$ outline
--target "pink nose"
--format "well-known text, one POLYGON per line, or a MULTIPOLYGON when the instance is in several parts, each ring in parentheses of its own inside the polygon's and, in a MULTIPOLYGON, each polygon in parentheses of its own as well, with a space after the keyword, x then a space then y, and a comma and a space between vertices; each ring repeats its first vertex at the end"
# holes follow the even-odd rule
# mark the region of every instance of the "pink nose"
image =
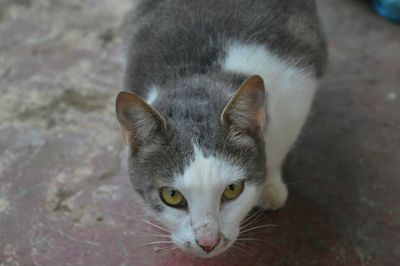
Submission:
POLYGON ((213 237, 209 237, 201 238, 197 240, 196 241, 199 246, 206 252, 208 253, 212 251, 218 244, 220 240, 220 236, 217 236, 213 237))

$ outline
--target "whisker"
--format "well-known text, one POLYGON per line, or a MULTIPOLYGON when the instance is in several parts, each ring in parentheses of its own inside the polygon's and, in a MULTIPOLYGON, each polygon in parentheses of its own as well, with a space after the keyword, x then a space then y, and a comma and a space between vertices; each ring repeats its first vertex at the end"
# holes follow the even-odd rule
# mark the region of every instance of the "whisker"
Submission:
POLYGON ((169 246, 161 248, 157 246, 153 248, 152 252, 151 253, 156 256, 162 257, 174 250, 179 248, 176 246, 173 245, 169 246))
MULTIPOLYGON (((169 235, 171 233, 168 231, 161 231, 156 227, 143 227, 145 228, 140 228, 146 230, 147 228, 148 232, 152 233, 159 234, 169 235)), ((142 220, 145 221, 150 222, 147 220, 142 220)), ((163 228, 166 230, 167 230, 167 229, 161 226, 163 228)))
POLYGON ((160 232, 159 230, 156 230, 151 227, 145 227, 140 229, 142 230, 138 232, 135 232, 136 235, 147 237, 166 237, 170 238, 172 236, 169 234, 164 234, 164 232, 160 232))
POLYGON ((126 207, 136 215, 138 215, 138 214, 134 208, 127 203, 129 202, 124 202, 126 201, 123 202, 126 207))
POLYGON ((151 222, 146 219, 149 216, 145 213, 141 214, 139 213, 126 202, 124 202, 125 206, 132 212, 134 216, 128 216, 131 217, 133 219, 135 219, 139 221, 146 220, 144 221, 151 222), (137 217, 134 217, 135 216, 137 217))
MULTIPOLYGON (((240 246, 237 246, 238 242, 236 242, 232 244, 231 249, 234 250, 241 252, 246 252, 246 250, 240 246)), ((235 254, 234 252, 233 254, 235 254)))
POLYGON ((167 247, 169 248, 159 249, 161 250, 157 251, 157 254, 161 256, 165 255, 174 250, 178 249, 180 247, 174 246, 172 247, 167 247))
POLYGON ((262 212, 262 209, 259 209, 256 211, 245 219, 246 220, 244 220, 240 223, 244 226, 246 222, 253 218, 253 217, 257 215, 261 212, 262 212))
MULTIPOLYGON (((250 247, 251 246, 244 245, 244 244, 237 241, 236 240, 234 244, 239 245, 241 248, 242 246, 242 249, 246 251, 246 255, 248 252, 249 251, 255 252, 256 251, 255 249, 250 247), (249 250, 246 250, 247 249, 249 250)), ((237 245, 236 247, 238 247, 237 245)))
POLYGON ((260 212, 251 220, 246 224, 241 226, 240 229, 245 229, 252 225, 253 224, 258 221, 258 220, 261 216, 263 214, 263 210, 261 209, 260 208, 260 212))
MULTIPOLYGON (((290 182, 286 182, 288 183, 283 182, 285 186, 286 185, 291 185, 299 183, 308 182, 310 182, 310 180, 306 180, 305 179, 301 180, 297 180, 290 182)), ((280 181, 278 182, 271 182, 268 184, 274 184, 282 182, 280 181)))
POLYGON ((255 249, 245 245, 237 241, 235 241, 232 246, 234 249, 242 253, 242 254, 251 255, 255 253, 255 249))
POLYGON ((157 256, 163 256, 168 253, 168 252, 178 248, 178 247, 174 245, 172 241, 154 241, 152 242, 147 242, 142 244, 127 246, 127 247, 131 249, 138 250, 142 248, 144 249, 141 250, 146 250, 143 248, 149 248, 147 250, 147 251, 142 252, 142 251, 138 254, 134 254, 134 258, 139 259, 144 258, 142 257, 157 256), (151 250, 148 246, 152 246, 151 250), (156 246, 159 245, 161 246, 156 246))
POLYGON ((155 234, 140 234, 140 236, 144 236, 155 237, 166 238, 170 238, 170 235, 155 234))
POLYGON ((169 233, 169 231, 165 228, 161 226, 155 224, 149 221, 144 219, 140 219, 135 217, 124 214, 117 213, 113 213, 113 214, 127 218, 133 220, 146 223, 147 224, 155 227, 165 232, 169 233))
POLYGON ((240 226, 239 230, 240 229, 241 230, 249 227, 253 225, 258 219, 261 215, 261 212, 258 213, 258 214, 245 224, 240 226))
MULTIPOLYGON (((142 219, 137 218, 132 216, 126 215, 127 218, 135 219, 137 221, 142 221, 159 229, 165 232, 170 233, 167 229, 159 225, 157 225, 153 223, 146 219, 144 218, 147 216, 143 215, 140 218, 142 219)), ((132 208, 127 204, 125 203, 126 205, 134 214, 138 216, 138 213, 132 208)))
POLYGON ((309 180, 299 180, 295 181, 286 183, 283 183, 288 186, 291 185, 300 183, 309 182, 309 180))
POLYGON ((257 241, 267 243, 271 243, 269 242, 261 239, 255 238, 238 238, 237 241, 257 241))
POLYGON ((149 242, 133 246, 129 247, 131 248, 135 248, 148 246, 152 245, 163 244, 170 244, 172 243, 173 245, 173 241, 155 241, 153 242, 149 242))
POLYGON ((280 227, 280 225, 266 224, 268 225, 263 225, 252 227, 240 232, 240 234, 251 231, 258 229, 270 227, 280 227))
MULTIPOLYGON (((231 247, 223 254, 225 254, 223 260, 226 261, 230 262, 231 261, 240 261, 239 258, 240 254, 245 253, 245 251, 240 249, 233 243, 231 247)), ((230 263, 228 263, 228 265, 233 265, 230 263)))
POLYGON ((167 233, 170 233, 169 230, 168 230, 165 228, 161 226, 155 224, 147 220, 144 220, 145 223, 146 221, 146 223, 155 227, 167 233))
POLYGON ((226 251, 229 253, 226 253, 230 256, 232 256, 236 259, 238 258, 238 254, 233 251, 235 250, 239 251, 239 250, 235 248, 237 247, 233 245, 236 243, 232 243, 234 244, 226 251))

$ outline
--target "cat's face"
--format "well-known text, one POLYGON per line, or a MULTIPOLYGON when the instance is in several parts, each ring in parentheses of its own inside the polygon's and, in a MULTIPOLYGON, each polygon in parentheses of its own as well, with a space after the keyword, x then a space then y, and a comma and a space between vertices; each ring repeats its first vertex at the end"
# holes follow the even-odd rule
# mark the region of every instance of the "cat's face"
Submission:
POLYGON ((265 177, 265 160, 264 143, 262 138, 265 121, 265 95, 261 77, 252 77, 243 84, 221 113, 211 116, 207 115, 207 125, 203 128, 201 121, 188 127, 182 124, 194 122, 182 122, 163 116, 135 95, 123 92, 117 97, 117 115, 128 143, 131 145, 130 174, 134 186, 156 218, 169 230, 172 241, 183 250, 192 254, 203 257, 211 257, 228 249, 236 240, 240 232, 241 222, 258 200, 265 177), (208 134, 201 134, 200 130, 209 130, 208 134), (195 133, 188 133, 191 128, 195 133))
POLYGON ((236 239, 238 235, 241 222, 248 212, 257 203, 261 186, 251 179, 245 167, 226 158, 212 155, 205 156, 200 148, 195 146, 192 161, 187 165, 182 173, 175 175, 173 179, 156 188, 156 193, 159 192, 159 204, 163 207, 161 211, 156 211, 155 215, 171 233, 171 238, 177 246, 186 251, 199 256, 208 257, 213 256, 229 248, 236 239))

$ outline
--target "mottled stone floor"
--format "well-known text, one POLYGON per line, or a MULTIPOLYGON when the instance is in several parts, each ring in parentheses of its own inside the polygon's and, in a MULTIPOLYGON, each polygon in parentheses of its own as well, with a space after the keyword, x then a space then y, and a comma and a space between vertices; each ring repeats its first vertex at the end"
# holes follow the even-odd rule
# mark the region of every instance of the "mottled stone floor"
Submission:
POLYGON ((330 67, 317 95, 313 111, 299 142, 287 160, 285 174, 291 193, 287 206, 279 212, 261 214, 258 224, 272 223, 280 226, 258 230, 253 236, 268 241, 246 243, 245 247, 212 260, 200 260, 181 255, 175 251, 163 252, 163 246, 138 246, 153 239, 145 234, 149 228, 144 221, 125 173, 124 153, 113 111, 114 98, 121 85, 122 73, 122 40, 125 16, 134 1, 126 0, 0 0, 0 265, 53 265, 305 265, 398 265, 400 258, 400 28, 376 16, 364 0, 317 0, 329 41, 330 67), (141 217, 141 223, 128 217, 141 217))

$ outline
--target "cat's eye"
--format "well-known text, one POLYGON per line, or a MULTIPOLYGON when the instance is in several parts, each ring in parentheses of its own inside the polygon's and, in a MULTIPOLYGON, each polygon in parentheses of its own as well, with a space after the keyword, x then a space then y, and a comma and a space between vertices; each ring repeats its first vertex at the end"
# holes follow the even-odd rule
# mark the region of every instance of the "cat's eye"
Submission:
POLYGON ((227 185, 223 193, 223 199, 229 201, 235 199, 240 195, 243 190, 244 186, 244 182, 242 181, 234 183, 227 185))
POLYGON ((160 197, 161 199, 166 205, 177 208, 183 208, 187 206, 186 200, 185 199, 181 192, 173 188, 169 187, 162 187, 160 190, 160 197))

